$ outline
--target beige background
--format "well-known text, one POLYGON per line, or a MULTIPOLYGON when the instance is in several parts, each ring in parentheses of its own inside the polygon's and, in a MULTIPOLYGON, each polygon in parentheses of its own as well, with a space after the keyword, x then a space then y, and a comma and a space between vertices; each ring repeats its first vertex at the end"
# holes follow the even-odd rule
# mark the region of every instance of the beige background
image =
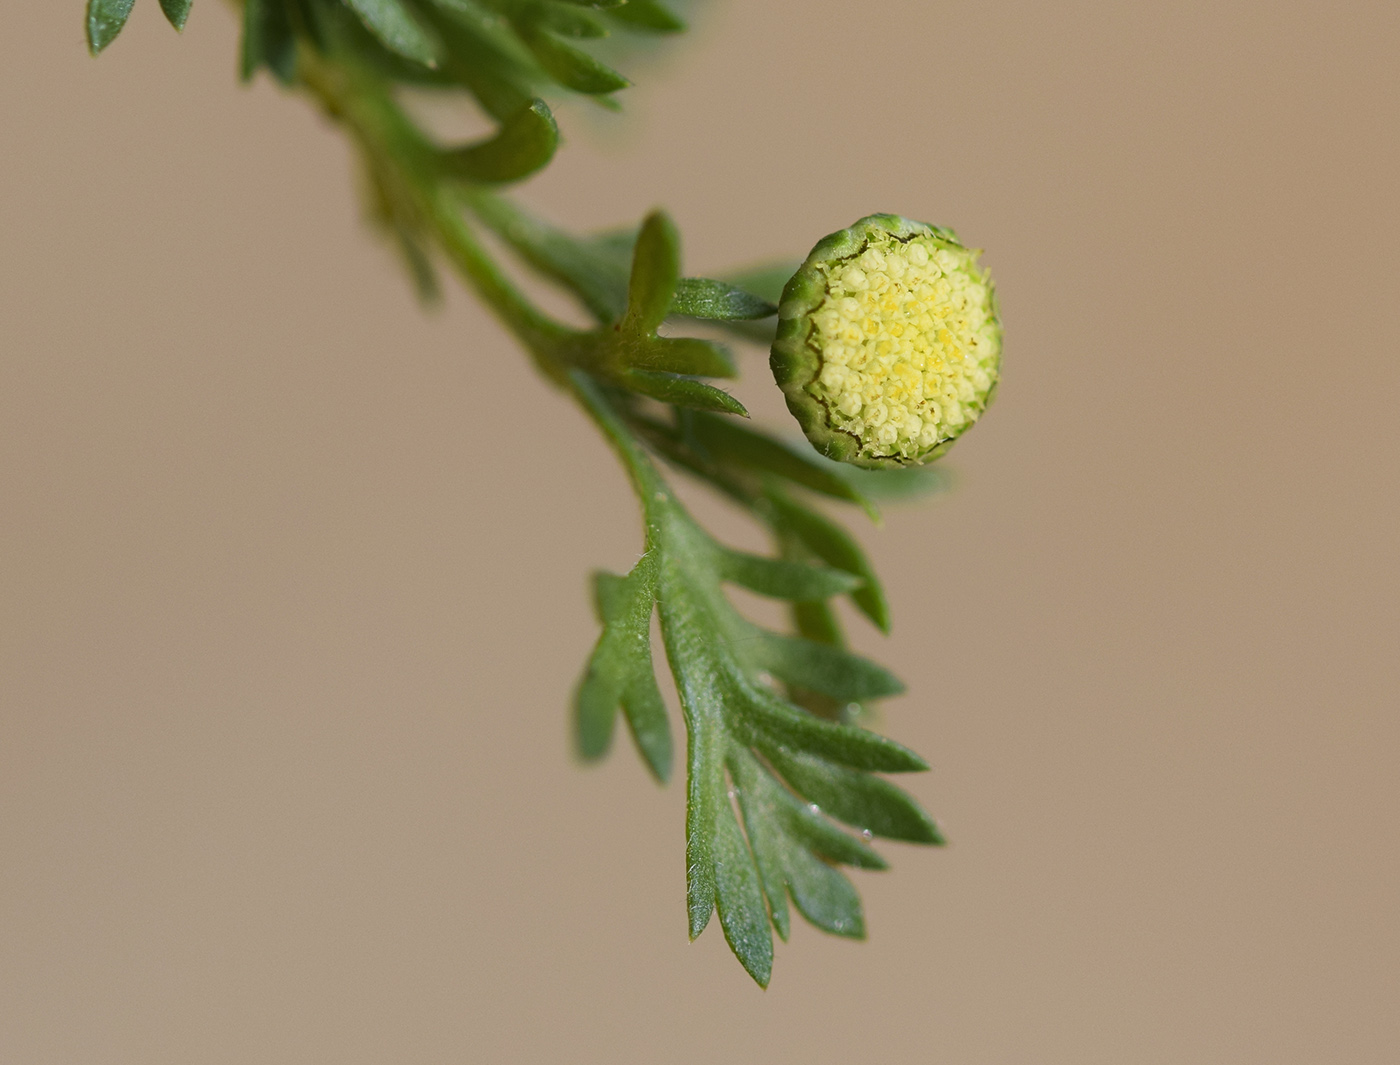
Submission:
MULTIPOLYGON (((623 222, 664 201, 681 223, 693 272, 791 252, 875 209, 951 224, 986 253, 1002 290, 1009 344, 999 405, 952 456, 961 491, 862 533, 892 589, 895 635, 859 639, 908 680, 912 694, 888 706, 887 729, 936 763, 913 787, 955 841, 944 853, 891 845, 892 873, 858 875, 872 932, 863 946, 797 928, 766 995, 749 984, 714 928, 685 943, 681 789, 656 790, 626 746, 595 772, 569 761, 566 697, 595 633, 583 592, 589 567, 628 565, 640 542, 635 509, 612 459, 576 412, 532 377, 504 335, 465 297, 425 316, 382 247, 361 228, 344 146, 301 101, 234 84, 234 19, 202 0, 181 40, 140 0, 127 34, 97 63, 83 52, 80 0, 6 4, 0 73, 0 1060, 18 1063, 600 1062, 1375 1063, 1400 1061, 1400 721, 1400 297, 1399 6, 1377 3, 717 3, 667 68, 641 66, 623 122, 566 107, 567 151, 524 195, 549 214, 589 226, 623 222)), ((761 352, 749 352, 740 396, 776 413, 761 352)))

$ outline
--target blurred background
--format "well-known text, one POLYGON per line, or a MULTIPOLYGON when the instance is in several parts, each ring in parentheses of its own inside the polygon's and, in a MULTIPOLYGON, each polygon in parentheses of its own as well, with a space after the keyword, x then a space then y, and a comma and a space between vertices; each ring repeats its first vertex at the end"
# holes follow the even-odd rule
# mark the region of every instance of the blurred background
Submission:
MULTIPOLYGON (((1005 379, 996 408, 948 457, 960 489, 861 530, 894 600, 895 633, 856 641, 909 682, 881 725, 935 764, 910 786, 952 837, 946 852, 890 844, 891 872, 856 875, 872 933, 858 945, 798 925, 761 993, 730 957, 716 924, 692 946, 685 939, 682 788, 655 788, 624 739, 601 768, 578 768, 568 754, 567 701, 596 631, 584 594, 589 569, 627 567, 641 545, 636 510, 614 461, 581 416, 533 375, 509 339, 463 294, 425 314, 386 247, 362 226, 347 146, 302 100, 236 81, 236 20, 221 4, 201 0, 179 39, 148 0, 99 62, 84 51, 81 0, 7 5, 0 82, 0 1058, 18 1063, 586 1062, 1393 1063, 1400 1043, 1400 416, 1400 6, 1378 2, 979 3, 882 0, 702 4, 666 62, 634 62, 622 117, 575 105, 560 110, 568 146, 522 198, 579 229, 621 224, 663 203, 681 224, 689 273, 802 254, 822 235, 878 209, 954 226, 994 270, 1006 315, 1005 379)), ((757 349, 736 392, 765 418, 785 418, 757 349)), ((736 542, 758 542, 716 504, 705 511, 736 542)))

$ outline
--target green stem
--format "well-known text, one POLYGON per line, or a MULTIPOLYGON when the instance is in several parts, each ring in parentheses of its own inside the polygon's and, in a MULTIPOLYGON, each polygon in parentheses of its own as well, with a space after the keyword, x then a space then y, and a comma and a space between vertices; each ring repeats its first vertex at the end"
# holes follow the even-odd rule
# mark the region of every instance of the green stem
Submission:
POLYGON ((574 368, 568 375, 570 386, 575 396, 615 450, 627 471, 642 505, 649 526, 655 504, 670 501, 670 492, 668 486, 597 382, 585 372, 574 368))
POLYGON ((396 103, 377 77, 357 71, 350 62, 328 60, 305 48, 299 58, 298 77, 328 113, 348 128, 386 192, 398 198, 434 237, 459 274, 529 351, 543 374, 563 386, 567 369, 562 350, 576 332, 546 315, 529 300, 492 259, 465 220, 459 190, 440 168, 441 152, 396 103))
POLYGON ((451 190, 439 187, 431 193, 424 206, 442 247, 458 271, 504 324, 516 335, 532 354, 540 370, 553 380, 563 385, 567 366, 561 357, 564 343, 574 336, 574 331, 550 318, 531 303, 487 253, 465 220, 460 209, 458 196, 451 190))
POLYGON ((550 318, 527 298, 488 253, 463 215, 464 201, 473 200, 509 217, 511 224, 523 225, 529 217, 500 197, 463 188, 441 170, 441 151, 408 117, 375 75, 359 71, 350 61, 327 59, 305 48, 299 58, 298 77, 329 114, 348 128, 384 191, 432 235, 460 275, 531 354, 538 369, 548 378, 571 392, 609 440, 623 462, 642 503, 650 537, 656 506, 671 500, 671 491, 600 385, 578 365, 587 365, 591 349, 584 335, 550 318))

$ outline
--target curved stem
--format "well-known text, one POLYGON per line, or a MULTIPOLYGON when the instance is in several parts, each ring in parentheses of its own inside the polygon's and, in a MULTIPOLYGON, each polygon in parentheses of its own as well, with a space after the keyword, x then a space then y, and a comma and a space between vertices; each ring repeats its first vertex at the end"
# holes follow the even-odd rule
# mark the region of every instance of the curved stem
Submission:
POLYGON ((387 195, 392 195, 433 237, 461 276, 510 331, 527 347, 540 370, 553 381, 564 386, 566 367, 561 351, 575 331, 549 317, 529 300, 488 254, 466 221, 456 184, 441 171, 441 151, 413 122, 376 77, 359 73, 351 63, 330 61, 304 48, 297 67, 300 81, 330 116, 347 126, 387 195))

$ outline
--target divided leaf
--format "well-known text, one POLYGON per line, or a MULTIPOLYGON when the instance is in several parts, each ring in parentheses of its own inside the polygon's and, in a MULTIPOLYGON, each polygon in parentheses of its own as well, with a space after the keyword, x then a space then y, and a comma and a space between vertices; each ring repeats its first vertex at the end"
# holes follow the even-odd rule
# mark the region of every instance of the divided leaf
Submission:
POLYGON ((625 579, 606 573, 595 574, 595 605, 604 628, 575 696, 576 743, 579 756, 589 761, 602 757, 609 747, 617 709, 621 705, 639 749, 652 772, 661 783, 669 779, 672 757, 670 726, 653 670, 650 642, 650 621, 655 602, 655 558, 647 555, 625 579))
MULTIPOLYGON (((756 982, 766 987, 772 971, 772 929, 785 939, 791 930, 788 899, 809 922, 833 934, 861 938, 866 928, 857 892, 835 863, 879 870, 886 865, 865 841, 876 835, 930 844, 943 842, 936 826, 909 795, 875 773, 926 770, 924 759, 898 743, 860 727, 822 719, 781 698, 769 682, 770 676, 837 699, 868 700, 902 691, 899 681, 881 667, 834 645, 768 631, 741 616, 722 591, 726 581, 810 606, 865 585, 863 576, 843 568, 758 556, 721 546, 699 526, 667 487, 605 392, 581 370, 570 375, 577 394, 625 462, 644 509, 647 551, 633 576, 599 581, 600 611, 610 618, 623 614, 632 594, 628 583, 644 571, 660 614, 661 630, 688 732, 686 845, 688 918, 691 938, 700 935, 717 909, 727 943, 756 982), (833 824, 833 817, 863 832, 862 839, 833 824)), ((840 540, 826 551, 855 568, 848 544, 840 540)), ((602 665, 590 664, 590 677, 607 673, 602 665)), ((607 631, 594 659, 600 662, 607 631)))
POLYGON ((913 842, 940 845, 945 842, 936 825, 907 793, 884 779, 827 761, 811 753, 793 751, 779 744, 764 743, 761 748, 764 755, 794 790, 832 817, 877 836, 913 842))

